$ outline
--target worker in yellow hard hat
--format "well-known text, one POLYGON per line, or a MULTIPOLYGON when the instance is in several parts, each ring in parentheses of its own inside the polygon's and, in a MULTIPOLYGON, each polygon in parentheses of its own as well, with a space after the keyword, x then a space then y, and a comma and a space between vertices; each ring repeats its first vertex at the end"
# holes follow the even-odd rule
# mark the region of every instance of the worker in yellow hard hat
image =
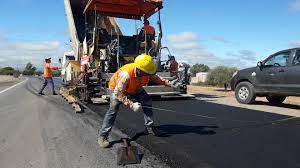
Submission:
POLYGON ((108 136, 113 126, 119 107, 121 103, 135 112, 143 111, 144 115, 145 125, 145 133, 149 134, 158 135, 159 133, 157 129, 155 129, 154 125, 152 107, 152 99, 146 92, 143 88, 143 86, 147 85, 149 81, 159 85, 164 85, 169 87, 173 87, 178 89, 179 85, 174 86, 170 81, 163 79, 156 74, 156 65, 151 56, 144 54, 137 56, 134 63, 127 64, 120 68, 111 78, 109 82, 110 101, 110 105, 109 109, 106 114, 103 122, 102 127, 99 132, 98 142, 101 147, 105 148, 109 146, 108 136))

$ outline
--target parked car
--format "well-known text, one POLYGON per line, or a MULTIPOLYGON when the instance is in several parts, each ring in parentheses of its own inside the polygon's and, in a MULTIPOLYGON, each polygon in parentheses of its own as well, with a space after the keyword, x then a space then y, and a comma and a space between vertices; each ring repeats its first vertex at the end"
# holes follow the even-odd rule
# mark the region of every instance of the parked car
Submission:
POLYGON ((234 74, 231 80, 231 87, 235 92, 235 96, 238 102, 244 104, 249 104, 254 102, 256 97, 266 97, 268 101, 272 104, 278 104, 283 103, 287 96, 300 96, 300 48, 292 48, 294 49, 289 49, 278 52, 270 56, 263 61, 258 62, 256 67, 245 69, 239 71, 234 74))

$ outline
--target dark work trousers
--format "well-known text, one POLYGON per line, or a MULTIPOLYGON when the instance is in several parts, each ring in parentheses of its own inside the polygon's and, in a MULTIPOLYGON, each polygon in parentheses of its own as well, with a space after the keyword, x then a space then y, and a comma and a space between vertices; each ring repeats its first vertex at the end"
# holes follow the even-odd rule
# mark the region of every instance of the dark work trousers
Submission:
POLYGON ((48 82, 51 84, 52 91, 53 95, 55 92, 54 85, 52 77, 48 78, 44 78, 44 82, 41 89, 39 93, 42 93, 46 86, 47 86, 48 82))
MULTIPOLYGON (((119 107, 121 103, 115 96, 113 92, 113 91, 110 90, 110 105, 108 110, 105 115, 102 125, 102 126, 99 131, 99 135, 101 136, 105 136, 107 137, 113 126, 118 112, 119 111, 119 107)), ((138 94, 129 96, 130 99, 133 99, 142 104, 142 106, 145 106, 152 107, 152 100, 145 90, 143 90, 138 94)), ((152 126, 154 122, 152 118, 153 118, 153 113, 151 108, 149 108, 143 107, 144 123, 146 127, 148 126, 152 126)))

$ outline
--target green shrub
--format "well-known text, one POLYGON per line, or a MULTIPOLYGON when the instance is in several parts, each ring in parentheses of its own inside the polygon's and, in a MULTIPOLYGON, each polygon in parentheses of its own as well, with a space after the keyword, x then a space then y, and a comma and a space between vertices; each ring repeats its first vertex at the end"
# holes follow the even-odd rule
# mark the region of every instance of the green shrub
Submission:
POLYGON ((0 75, 13 75, 17 72, 14 68, 10 67, 5 67, 1 69, 0 70, 0 75))
POLYGON ((233 68, 224 66, 219 66, 210 71, 207 77, 206 84, 209 85, 213 86, 224 87, 225 82, 226 83, 229 84, 232 76, 237 70, 237 68, 233 68))
POLYGON ((193 65, 190 69, 190 71, 193 77, 196 76, 197 73, 202 72, 208 72, 210 70, 209 66, 208 66, 204 64, 197 64, 193 65))

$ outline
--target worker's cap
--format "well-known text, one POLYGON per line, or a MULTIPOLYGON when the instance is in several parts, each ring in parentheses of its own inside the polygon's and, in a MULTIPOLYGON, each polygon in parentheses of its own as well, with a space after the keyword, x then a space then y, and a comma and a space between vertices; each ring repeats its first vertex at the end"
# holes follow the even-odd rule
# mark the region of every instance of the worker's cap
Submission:
POLYGON ((51 60, 51 57, 46 57, 45 60, 51 60))

